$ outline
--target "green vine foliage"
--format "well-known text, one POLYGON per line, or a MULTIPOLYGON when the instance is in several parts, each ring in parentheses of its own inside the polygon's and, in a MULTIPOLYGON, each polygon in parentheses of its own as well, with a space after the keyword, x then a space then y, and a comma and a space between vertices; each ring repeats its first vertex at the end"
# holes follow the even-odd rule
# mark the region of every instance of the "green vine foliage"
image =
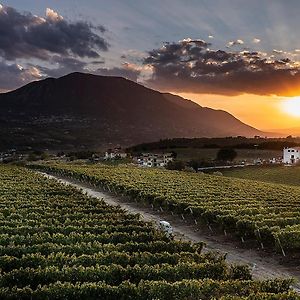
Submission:
MULTIPOLYGON (((74 188, 62 185, 24 168, 4 165, 0 165, 0 299, 44 300, 49 299, 81 300, 104 299, 110 300, 121 299, 143 300, 164 299, 168 300, 225 299, 299 299, 290 288, 292 281, 288 279, 258 281, 252 280, 249 267, 240 265, 229 265, 223 256, 212 252, 202 253, 203 242, 194 244, 189 242, 171 240, 154 228, 153 224, 141 221, 138 215, 128 214, 119 207, 108 206, 104 201, 86 196, 74 188)), ((72 173, 79 178, 101 185, 120 193, 126 193, 127 187, 123 185, 123 181, 110 181, 106 178, 101 179, 78 173, 72 173)), ((129 193, 154 200, 161 205, 168 205, 158 189, 153 195, 146 183, 142 193, 131 181, 129 193)))

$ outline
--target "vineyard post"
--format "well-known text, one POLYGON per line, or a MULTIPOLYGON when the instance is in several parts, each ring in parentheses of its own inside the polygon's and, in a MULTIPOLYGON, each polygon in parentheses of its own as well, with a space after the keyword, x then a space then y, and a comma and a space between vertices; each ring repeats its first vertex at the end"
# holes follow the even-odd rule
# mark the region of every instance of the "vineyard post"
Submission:
POLYGON ((286 257, 286 254, 281 244, 279 237, 277 235, 277 240, 282 252, 283 256, 286 257))
POLYGON ((213 231, 210 224, 208 222, 207 225, 210 231, 213 232, 213 231))
POLYGON ((262 249, 264 249, 264 246, 262 242, 261 235, 258 227, 257 230, 257 231, 259 239, 261 246, 262 249))

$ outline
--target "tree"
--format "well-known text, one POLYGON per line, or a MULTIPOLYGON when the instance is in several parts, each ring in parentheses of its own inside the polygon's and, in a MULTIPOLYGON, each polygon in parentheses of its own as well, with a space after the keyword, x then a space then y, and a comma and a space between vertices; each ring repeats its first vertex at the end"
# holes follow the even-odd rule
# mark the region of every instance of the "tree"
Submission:
POLYGON ((237 156, 237 152, 232 148, 222 148, 218 151, 217 156, 217 160, 222 161, 233 161, 237 156))
POLYGON ((168 162, 168 163, 166 167, 166 169, 173 170, 177 170, 182 171, 185 167, 186 166, 184 162, 182 161, 172 161, 168 162))
POLYGON ((197 172, 198 172, 198 169, 201 165, 198 160, 192 160, 188 162, 188 166, 192 168, 197 172))

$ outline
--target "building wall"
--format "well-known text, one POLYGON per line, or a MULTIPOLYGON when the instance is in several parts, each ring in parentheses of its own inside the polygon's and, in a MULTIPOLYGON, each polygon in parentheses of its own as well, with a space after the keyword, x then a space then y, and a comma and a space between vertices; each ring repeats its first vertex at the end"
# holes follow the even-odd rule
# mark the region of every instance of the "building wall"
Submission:
POLYGON ((146 153, 148 154, 145 154, 139 159, 138 160, 141 165, 147 167, 164 167, 170 161, 174 159, 168 155, 156 154, 146 153))
POLYGON ((296 148, 285 148, 283 151, 283 163, 286 164, 294 164, 299 162, 300 158, 300 149, 296 148))

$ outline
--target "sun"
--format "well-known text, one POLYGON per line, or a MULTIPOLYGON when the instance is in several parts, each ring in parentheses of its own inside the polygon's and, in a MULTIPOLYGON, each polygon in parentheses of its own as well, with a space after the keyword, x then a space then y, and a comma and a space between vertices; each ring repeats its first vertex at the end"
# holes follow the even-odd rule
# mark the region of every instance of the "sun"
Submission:
POLYGON ((283 111, 292 116, 296 117, 300 117, 300 97, 294 97, 283 101, 282 103, 282 107, 283 111))

